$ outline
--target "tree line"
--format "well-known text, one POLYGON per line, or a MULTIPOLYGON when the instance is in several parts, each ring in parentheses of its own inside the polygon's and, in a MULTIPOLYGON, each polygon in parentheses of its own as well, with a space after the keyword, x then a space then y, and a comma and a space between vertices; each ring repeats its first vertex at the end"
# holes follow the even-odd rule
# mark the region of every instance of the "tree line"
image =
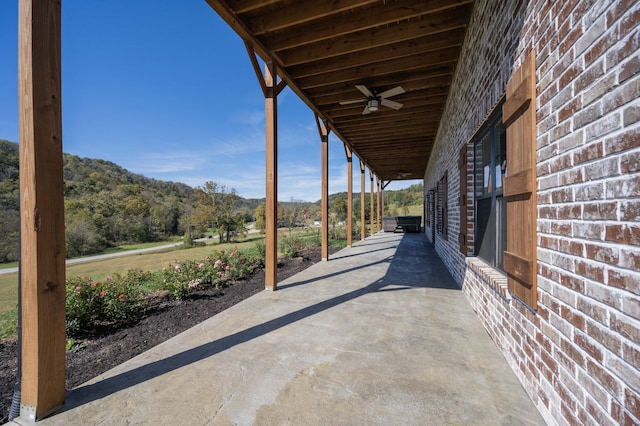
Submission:
MULTIPOLYGON (((131 172, 111 162, 63 154, 65 202, 65 229, 67 257, 74 257, 98 253, 109 247, 121 245, 166 240, 173 236, 188 236, 187 241, 213 231, 223 241, 228 241, 245 232, 245 223, 255 220, 257 229, 264 229, 264 199, 246 199, 237 195, 235 190, 210 180, 201 187, 193 188, 185 184, 152 179, 131 172)), ((19 159, 18 144, 0 139, 0 263, 14 262, 18 260, 19 220, 19 159)), ((291 201, 278 203, 278 226, 293 228, 312 223, 320 218, 320 202, 291 201)), ((422 184, 397 191, 385 191, 385 204, 396 210, 400 207, 422 203, 422 184)), ((344 221, 347 215, 346 192, 329 195, 332 224, 344 221)), ((360 196, 355 192, 353 199, 354 224, 360 219, 360 196)), ((366 221, 370 218, 368 192, 365 198, 366 221)), ((388 209, 385 214, 399 214, 388 209)))

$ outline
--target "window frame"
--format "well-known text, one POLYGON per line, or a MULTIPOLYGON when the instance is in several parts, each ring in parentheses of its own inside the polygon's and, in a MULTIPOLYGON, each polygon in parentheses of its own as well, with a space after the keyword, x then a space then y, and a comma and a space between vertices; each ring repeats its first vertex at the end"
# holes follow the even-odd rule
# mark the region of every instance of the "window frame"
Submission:
POLYGON ((506 127, 502 120, 502 106, 504 102, 504 97, 494 109, 488 118, 471 140, 473 152, 473 182, 474 237, 473 252, 475 256, 480 258, 499 271, 504 272, 504 253, 506 249, 507 234, 506 217, 506 201, 504 195, 504 180, 506 172, 506 127), (485 165, 484 141, 489 137, 489 162, 485 165), (482 215, 480 205, 489 201, 488 217, 482 215), (500 172, 500 188, 497 187, 497 176, 500 172), (487 166, 489 171, 487 184, 485 176, 487 166), (486 224, 480 223, 486 217, 486 224), (499 173, 497 166, 501 167, 499 173), (485 234, 490 231, 490 235, 485 234), (478 166, 480 162, 480 170, 478 166))

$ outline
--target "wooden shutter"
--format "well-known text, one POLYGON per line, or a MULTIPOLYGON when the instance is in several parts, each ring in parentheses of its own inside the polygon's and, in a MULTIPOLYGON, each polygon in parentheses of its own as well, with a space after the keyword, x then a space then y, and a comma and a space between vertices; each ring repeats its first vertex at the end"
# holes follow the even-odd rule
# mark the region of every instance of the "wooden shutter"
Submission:
POLYGON ((459 247, 462 254, 466 256, 468 251, 467 246, 467 146, 465 144, 460 151, 458 163, 460 182, 460 194, 459 198, 460 214, 460 231, 458 237, 459 247))
POLYGON ((507 126, 507 173, 504 183, 504 194, 507 206, 507 247, 504 253, 504 268, 507 273, 509 291, 533 309, 537 309, 536 267, 537 263, 536 248, 537 244, 536 237, 536 100, 535 51, 528 54, 523 63, 513 74, 507 85, 506 92, 506 101, 503 107, 503 121, 507 126))
POLYGON ((442 180, 443 182, 442 188, 443 194, 443 232, 445 240, 449 239, 448 238, 448 171, 445 171, 445 174, 442 180))

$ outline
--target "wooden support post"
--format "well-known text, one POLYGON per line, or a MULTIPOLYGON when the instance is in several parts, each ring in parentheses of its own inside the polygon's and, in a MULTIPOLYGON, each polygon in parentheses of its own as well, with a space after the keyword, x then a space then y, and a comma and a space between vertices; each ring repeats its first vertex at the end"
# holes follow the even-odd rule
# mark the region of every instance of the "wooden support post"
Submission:
POLYGON ((377 220, 376 231, 379 232, 382 230, 381 223, 381 186, 379 178, 376 175, 376 192, 377 214, 377 220))
POLYGON ((381 200, 381 216, 382 220, 381 225, 381 229, 384 230, 384 213, 385 209, 384 196, 384 181, 382 181, 381 184, 380 188, 381 200))
POLYGON ((19 136, 20 166, 22 329, 22 376, 20 417, 32 422, 45 416, 64 404, 65 398, 65 246, 61 100, 61 4, 59 0, 19 0, 19 136))
POLYGON ((275 291, 277 288, 277 132, 277 96, 286 85, 283 81, 277 82, 277 70, 275 64, 271 61, 265 62, 265 69, 264 76, 261 72, 255 52, 250 44, 245 41, 245 46, 261 88, 265 97, 266 149, 266 188, 265 211, 265 289, 275 291))
POLYGON ((347 237, 347 246, 350 247, 352 246, 352 232, 353 198, 353 175, 352 156, 352 152, 350 148, 345 144, 345 151, 347 159, 347 177, 348 181, 347 202, 347 231, 346 229, 347 237))
POLYGON ((374 177, 372 172, 370 168, 370 232, 372 235, 375 233, 374 228, 375 215, 374 202, 374 177))
POLYGON ((360 211, 361 233, 361 240, 365 240, 366 236, 365 210, 365 166, 364 161, 360 160, 361 184, 361 196, 360 211))
POLYGON ((265 101, 266 143, 266 189, 265 212, 265 288, 274 292, 277 288, 277 94, 275 88, 277 77, 276 65, 272 63, 265 63, 265 70, 264 79, 266 88, 265 101))
POLYGON ((316 122, 321 140, 322 172, 321 216, 321 226, 322 230, 321 241, 321 257, 323 261, 327 261, 329 257, 328 218, 329 218, 328 187, 328 141, 329 129, 326 121, 321 121, 316 113, 316 122))

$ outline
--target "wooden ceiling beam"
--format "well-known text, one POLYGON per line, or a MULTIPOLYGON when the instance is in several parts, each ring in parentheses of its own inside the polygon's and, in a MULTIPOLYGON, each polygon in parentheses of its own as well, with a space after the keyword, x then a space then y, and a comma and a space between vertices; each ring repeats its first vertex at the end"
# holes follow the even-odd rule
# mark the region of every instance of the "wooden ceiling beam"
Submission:
POLYGON ((250 30, 256 35, 261 35, 267 33, 271 33, 332 16, 364 6, 374 3, 379 3, 379 0, 345 0, 337 1, 315 0, 305 0, 303 1, 297 1, 295 7, 293 5, 282 7, 268 13, 257 13, 253 16, 248 18, 247 23, 250 30))
POLYGON ((296 66, 290 67, 289 72, 293 78, 299 78, 312 76, 347 69, 377 62, 382 58, 386 60, 395 59, 422 53, 443 49, 461 46, 462 42, 461 31, 448 31, 446 32, 427 36, 362 51, 343 55, 323 61, 316 61, 296 66))
POLYGON ((440 13, 416 19, 364 30, 342 37, 336 37, 309 44, 303 43, 303 48, 276 51, 268 40, 264 42, 274 53, 286 67, 338 56, 349 53, 356 52, 409 40, 423 36, 436 34, 462 28, 467 25, 466 13, 440 13))
POLYGON ((449 48, 380 62, 329 73, 302 78, 298 79, 299 86, 304 90, 316 87, 335 84, 341 82, 358 81, 362 79, 375 79, 375 77, 382 76, 397 72, 397 70, 403 70, 403 72, 415 70, 422 70, 425 74, 444 75, 452 74, 453 66, 457 60, 458 54, 458 48, 449 48), (452 65, 449 67, 438 67, 447 64, 452 65))
POLYGON ((356 130, 360 128, 367 128, 372 126, 376 127, 390 127, 406 125, 410 125, 417 122, 421 122, 423 120, 429 121, 433 119, 439 120, 441 113, 433 113, 431 114, 413 114, 407 117, 403 116, 399 117, 391 117, 381 116, 375 119, 375 123, 372 124, 372 119, 340 123, 340 127, 345 130, 356 130))
POLYGON ((393 140, 381 141, 360 142, 354 145, 362 150, 371 149, 381 149, 385 147, 399 147, 418 146, 422 146, 426 147, 430 149, 431 147, 427 140, 426 143, 424 138, 413 137, 403 138, 397 138, 393 140))
POLYGON ((229 6, 235 13, 240 14, 248 12, 268 6, 279 2, 281 0, 229 0, 228 2, 229 6))
POLYGON ((395 138, 397 134, 403 133, 406 131, 411 131, 415 130, 421 133, 429 133, 428 129, 435 123, 439 123, 437 118, 425 122, 424 124, 419 123, 401 124, 394 126, 390 124, 382 125, 373 125, 369 128, 365 127, 355 128, 357 129, 349 128, 342 128, 344 135, 349 138, 352 136, 362 137, 368 135, 379 136, 379 135, 383 136, 389 134, 395 138))
POLYGON ((452 8, 471 2, 471 0, 460 0, 453 2, 449 0, 408 0, 400 2, 377 2, 371 5, 358 9, 357 13, 345 12, 325 20, 320 19, 282 31, 260 36, 271 49, 276 52, 320 42, 326 40, 340 38, 350 38, 357 33, 369 30, 375 31, 387 25, 397 25, 397 23, 415 18, 430 20, 432 25, 441 22, 437 17, 450 14, 452 8))

